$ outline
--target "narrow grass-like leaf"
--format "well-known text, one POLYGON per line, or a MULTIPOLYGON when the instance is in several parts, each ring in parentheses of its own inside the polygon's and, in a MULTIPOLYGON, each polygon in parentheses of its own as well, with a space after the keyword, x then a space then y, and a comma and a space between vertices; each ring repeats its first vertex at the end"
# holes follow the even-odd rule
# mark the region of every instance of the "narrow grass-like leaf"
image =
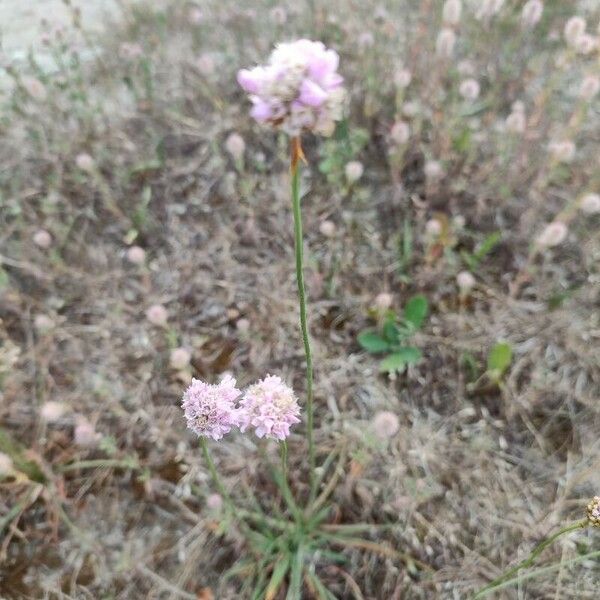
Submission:
POLYGON ((302 584, 304 565, 304 555, 305 549, 301 544, 297 550, 291 565, 290 582, 287 595, 285 600, 302 600, 302 584))
POLYGON ((290 567, 290 558, 288 554, 278 561, 273 569, 272 575, 265 593, 265 600, 273 600, 276 596, 290 567))
POLYGON ((309 572, 307 572, 306 575, 307 583, 311 590, 318 600, 336 600, 335 596, 328 590, 317 575, 309 572))

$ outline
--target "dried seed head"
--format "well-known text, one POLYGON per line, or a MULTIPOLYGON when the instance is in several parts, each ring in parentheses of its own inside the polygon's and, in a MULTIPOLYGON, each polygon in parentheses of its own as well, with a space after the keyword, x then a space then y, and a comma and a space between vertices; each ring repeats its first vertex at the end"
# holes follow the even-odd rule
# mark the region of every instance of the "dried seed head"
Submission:
POLYGON ((43 404, 40 410, 40 416, 45 422, 50 423, 55 423, 59 421, 67 411, 67 406, 63 403, 55 401, 48 401, 43 404))
POLYGON ((461 82, 459 88, 459 92, 461 96, 467 100, 474 100, 478 98, 480 91, 480 84, 474 79, 470 78, 461 82))
POLYGON ((77 156, 75 160, 77 167, 83 171, 88 172, 88 173, 93 171, 95 167, 95 163, 93 158, 89 154, 85 153, 82 153, 77 156))
POLYGON ((281 6, 276 6, 270 10, 270 17, 273 22, 278 25, 283 25, 287 20, 287 14, 285 9, 281 6))
POLYGON ((4 453, 0 452, 0 480, 11 475, 14 471, 14 467, 13 462, 10 456, 4 453))
POLYGON ((41 334, 47 333, 54 328, 55 324, 53 320, 49 316, 42 314, 38 314, 34 319, 34 325, 36 330, 41 334))
POLYGON ((521 22, 524 28, 533 28, 541 19, 544 8, 542 0, 528 0, 523 7, 521 14, 521 22))
POLYGON ((585 33, 586 27, 586 22, 581 16, 572 16, 566 23, 564 29, 564 37, 568 45, 572 47, 576 47, 578 39, 585 33))
POLYGON ((587 193, 581 198, 580 203, 580 207, 582 211, 588 214, 595 214, 600 213, 600 195, 595 193, 587 193))
POLYGON ((145 260, 146 253, 144 249, 139 246, 131 246, 127 251, 126 257, 129 262, 136 265, 140 265, 144 264, 145 260))
POLYGON ((486 21, 490 19, 494 16, 499 13, 502 8, 504 4, 504 0, 479 0, 478 6, 475 15, 476 19, 486 21))
POLYGON ((456 40, 456 34, 451 28, 442 28, 440 31, 436 40, 436 52, 439 57, 448 59, 452 56, 456 40))
POLYGON ((186 348, 181 347, 175 348, 170 352, 170 361, 169 361, 171 368, 179 371, 184 369, 189 366, 191 359, 191 354, 186 348))
POLYGON ((456 278, 457 284, 462 293, 467 293, 474 287, 475 283, 475 279, 471 273, 467 271, 461 271, 456 278))
POLYGON ((205 53, 198 58, 196 62, 196 66, 199 72, 206 77, 207 77, 213 74, 215 70, 215 61, 213 57, 209 54, 205 53))
POLYGON ((595 51, 598 46, 598 40, 593 36, 589 34, 584 33, 575 40, 574 47, 579 54, 586 55, 590 54, 595 51))
POLYGON ((407 143, 410 137, 410 128, 407 122, 401 121, 396 121, 392 127, 390 131, 390 135, 391 139, 395 144, 399 145, 403 145, 407 143))
POLYGON ((455 25, 459 23, 461 15, 462 9, 462 4, 460 0, 446 0, 445 4, 444 2, 442 17, 444 22, 450 25, 455 25))
POLYGON ((401 68, 396 71, 394 75, 394 82, 397 87, 403 89, 409 86, 412 80, 412 76, 411 71, 405 68, 401 68))
POLYGON ((75 445, 81 448, 88 449, 97 447, 102 438, 102 435, 96 431, 94 427, 88 420, 83 417, 78 417, 73 436, 75 445))
POLYGON ((600 496, 595 496, 592 500, 587 506, 587 510, 586 511, 589 524, 594 527, 600 527, 600 496))
POLYGON ((373 431, 378 438, 384 440, 392 438, 399 430, 399 420, 396 414, 390 411, 379 411, 374 417, 372 423, 373 431))
POLYGON ((166 309, 162 305, 156 304, 149 307, 146 312, 146 317, 150 323, 156 326, 162 327, 167 324, 168 314, 166 309))
POLYGON ((557 141, 549 143, 549 149, 552 156, 556 161, 568 163, 574 159, 576 150, 576 146, 572 141, 568 140, 564 140, 562 141, 557 141))
POLYGON ((426 234, 430 237, 436 237, 440 235, 442 231, 442 223, 437 219, 431 219, 426 222, 425 229, 426 234))
POLYGON ((225 149, 231 156, 235 161, 240 161, 244 157, 245 149, 245 143, 243 138, 238 134, 234 132, 230 134, 227 138, 225 142, 225 149))
POLYGON ((391 307, 393 302, 393 297, 390 293, 382 292, 375 297, 374 304, 375 308, 381 311, 385 311, 391 307))
POLYGON ((567 238, 568 231, 567 225, 560 221, 556 221, 547 225, 547 226, 542 233, 538 236, 537 241, 538 246, 544 248, 556 246, 560 244, 567 238))
POLYGON ((433 182, 437 181, 442 178, 444 173, 443 168, 440 162, 435 160, 429 160, 425 163, 424 168, 425 176, 429 182, 433 182))
POLYGON ((26 76, 21 79, 21 83, 23 87, 29 96, 33 99, 42 102, 47 99, 47 92, 46 88, 42 82, 38 79, 33 77, 26 76))
POLYGON ((52 238, 49 232, 45 230, 37 230, 33 236, 33 241, 36 246, 43 249, 47 249, 51 246, 52 242, 52 238))
POLYGON ((580 95, 583 99, 587 101, 591 101, 596 95, 600 89, 600 78, 594 75, 587 75, 583 80, 580 87, 580 95))
POLYGON ((515 133, 524 133, 526 126, 526 118, 524 112, 520 111, 513 111, 507 118, 505 122, 506 129, 510 132, 515 133))
POLYGON ((351 161, 346 164, 345 169, 345 175, 349 183, 354 183, 362 177, 364 170, 362 163, 358 161, 351 161))

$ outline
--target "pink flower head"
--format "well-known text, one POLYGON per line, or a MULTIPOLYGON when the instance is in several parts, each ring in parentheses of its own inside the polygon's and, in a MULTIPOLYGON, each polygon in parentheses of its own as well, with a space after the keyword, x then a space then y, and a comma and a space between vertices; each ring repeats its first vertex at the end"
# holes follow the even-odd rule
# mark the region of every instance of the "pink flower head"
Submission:
POLYGON ((379 411, 374 417, 372 423, 373 430, 377 437, 385 440, 393 437, 399 430, 399 420, 396 414, 390 411, 379 411))
POLYGON ((538 246, 544 248, 552 247, 560 245, 566 238, 568 234, 568 230, 567 225, 559 221, 554 221, 546 226, 546 228, 538 236, 536 241, 538 246))
POLYGON ((335 51, 328 49, 320 42, 301 39, 294 42, 279 44, 272 53, 267 65, 239 71, 237 77, 238 83, 249 95, 252 103, 251 116, 261 123, 266 123, 280 128, 291 136, 299 135, 303 130, 310 130, 325 136, 331 135, 336 122, 342 118, 343 104, 345 93, 342 87, 343 78, 337 73, 339 57, 335 51))
POLYGON ((235 386, 237 381, 227 374, 218 385, 210 385, 200 380, 194 379, 183 395, 182 407, 186 418, 188 427, 199 436, 210 437, 215 440, 219 440, 235 426, 237 422, 235 402, 241 393, 235 386))
POLYGON ((241 401, 238 416, 238 423, 242 433, 250 426, 254 427, 256 435, 260 438, 265 437, 282 440, 289 436, 291 426, 300 422, 299 416, 300 410, 297 399, 292 389, 283 382, 280 377, 269 375, 262 380, 247 389, 241 401))

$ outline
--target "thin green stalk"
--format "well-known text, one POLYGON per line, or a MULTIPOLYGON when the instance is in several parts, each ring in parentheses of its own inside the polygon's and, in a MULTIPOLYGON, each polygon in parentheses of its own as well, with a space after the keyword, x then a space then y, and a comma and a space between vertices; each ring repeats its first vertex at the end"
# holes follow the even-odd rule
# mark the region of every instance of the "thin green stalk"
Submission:
POLYGON ((588 520, 584 519, 561 529, 542 542, 533 549, 529 556, 514 567, 510 569, 494 580, 477 592, 473 598, 475 600, 486 595, 492 590, 498 587, 522 569, 531 566, 539 555, 549 546, 561 536, 575 530, 585 528, 588 524, 588 520))
POLYGON ((297 524, 303 523, 302 514, 296 503, 288 483, 288 477, 287 460, 288 452, 287 443, 284 439, 280 444, 281 456, 281 476, 279 476, 276 471, 274 478, 280 489, 284 497, 284 499, 289 509, 292 513, 297 524))
MULTIPOLYGON (((600 558, 600 550, 585 554, 580 555, 568 560, 564 560, 529 572, 518 576, 512 579, 506 580, 495 588, 493 588, 497 591, 539 576, 544 574, 594 558, 600 558)), ((493 590, 489 590, 484 594, 486 595, 493 590)))
POLYGON ((200 443, 203 453, 203 455, 214 483, 218 491, 231 513, 235 516, 238 512, 231 497, 225 488, 218 474, 210 453, 207 442, 205 437, 200 436, 200 443))
POLYGON ((307 400, 307 431, 309 470, 309 485, 310 489, 309 504, 314 500, 316 493, 315 455, 313 431, 314 426, 313 391, 313 367, 307 321, 306 296, 303 269, 303 239, 299 184, 300 180, 299 164, 302 153, 300 139, 296 137, 292 139, 291 171, 292 181, 292 197, 294 224, 296 275, 298 291, 300 315, 300 321, 306 362, 307 400))

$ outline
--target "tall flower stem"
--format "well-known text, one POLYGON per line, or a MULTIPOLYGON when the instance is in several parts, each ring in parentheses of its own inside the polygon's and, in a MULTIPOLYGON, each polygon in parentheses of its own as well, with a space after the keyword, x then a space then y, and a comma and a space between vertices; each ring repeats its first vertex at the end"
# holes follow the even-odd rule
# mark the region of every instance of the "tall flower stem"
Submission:
POLYGON ((481 589, 473 596, 473 600, 483 597, 524 568, 531 566, 539 555, 549 546, 561 536, 576 530, 584 528, 589 524, 587 519, 584 519, 561 529, 552 535, 535 547, 527 558, 514 567, 510 569, 481 589))
POLYGON ((303 156, 300 137, 293 137, 291 141, 291 173, 295 247, 296 273, 299 300, 300 320, 306 363, 306 393, 308 457, 309 465, 309 506, 314 499, 316 494, 314 434, 313 379, 313 365, 307 321, 306 296, 303 269, 303 237, 300 198, 300 175, 299 162, 303 156))
POLYGON ((206 438, 201 436, 200 438, 200 443, 203 453, 204 458, 214 483, 218 491, 230 512, 231 512, 234 517, 238 512, 231 497, 225 488, 219 476, 209 450, 206 438))

